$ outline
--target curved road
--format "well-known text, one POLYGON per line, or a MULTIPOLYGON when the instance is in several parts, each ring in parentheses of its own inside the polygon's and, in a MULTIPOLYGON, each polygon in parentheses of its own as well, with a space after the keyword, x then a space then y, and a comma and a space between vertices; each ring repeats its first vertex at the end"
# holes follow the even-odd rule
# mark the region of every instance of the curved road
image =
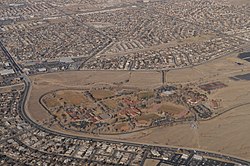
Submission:
MULTIPOLYGON (((250 166, 250 161, 248 161, 234 157, 217 153, 207 152, 208 151, 197 150, 185 148, 172 147, 168 146, 163 146, 150 144, 134 143, 136 142, 120 141, 116 140, 104 139, 92 137, 85 137, 75 136, 68 134, 63 133, 46 128, 40 125, 39 125, 30 118, 27 114, 25 110, 25 107, 28 96, 30 90, 31 84, 30 80, 27 75, 25 75, 19 66, 12 57, 8 51, 3 45, 1 41, 0 42, 0 46, 11 63, 12 66, 16 73, 24 80, 25 84, 25 89, 23 93, 23 97, 19 106, 19 113, 23 120, 30 124, 32 126, 38 129, 47 133, 64 137, 69 138, 85 140, 101 141, 106 142, 106 141, 114 143, 123 143, 128 145, 137 146, 162 147, 170 149, 175 151, 179 149, 190 150, 192 150, 199 154, 203 154, 207 156, 219 158, 223 158, 233 162, 242 164, 243 165, 248 165, 250 166)), ((223 112, 226 112, 244 105, 249 105, 250 103, 250 102, 235 107, 223 112)))
MULTIPOLYGON (((31 83, 28 77, 29 76, 23 75, 22 76, 25 82, 25 90, 23 95, 24 95, 21 101, 20 110, 20 116, 27 122, 31 125, 38 129, 47 133, 64 137, 69 138, 85 140, 94 141, 106 141, 114 143, 123 143, 129 145, 142 146, 146 146, 163 147, 168 148, 171 150, 183 149, 186 150, 193 150, 195 149, 172 147, 168 146, 164 146, 151 144, 145 144, 132 142, 126 141, 121 141, 110 139, 105 139, 93 137, 89 137, 77 136, 72 135, 63 133, 49 129, 37 124, 37 123, 32 120, 27 114, 25 110, 25 106, 28 95, 31 85, 31 83)), ((206 151, 198 150, 194 150, 199 154, 205 154, 206 156, 210 156, 212 157, 228 159, 230 161, 244 165, 248 165, 250 166, 250 161, 248 161, 231 156, 206 151)), ((246 105, 250 105, 250 101, 249 103, 242 104, 233 108, 228 109, 228 111, 246 105)))

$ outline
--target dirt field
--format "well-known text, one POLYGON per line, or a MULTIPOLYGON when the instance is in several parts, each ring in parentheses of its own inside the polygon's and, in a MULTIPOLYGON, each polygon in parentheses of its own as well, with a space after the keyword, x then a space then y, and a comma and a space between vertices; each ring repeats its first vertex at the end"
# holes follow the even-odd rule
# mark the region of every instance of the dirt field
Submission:
POLYGON ((154 96, 154 92, 150 91, 143 91, 139 93, 138 96, 139 99, 148 99, 154 96))
POLYGON ((154 88, 162 84, 159 82, 161 81, 160 74, 154 74, 157 72, 134 72, 132 75, 130 72, 124 71, 79 71, 80 72, 75 72, 53 73, 49 74, 37 75, 31 77, 32 85, 32 89, 30 93, 30 97, 26 107, 27 107, 27 110, 33 110, 27 112, 31 117, 40 122, 50 117, 49 116, 48 112, 40 105, 39 101, 40 97, 44 94, 55 90, 66 89, 71 89, 78 88, 76 89, 84 88, 97 87, 104 84, 107 85, 112 85, 118 82, 123 82, 130 78, 130 82, 123 86, 132 87, 154 88), (149 83, 144 79, 140 79, 145 77, 149 82, 149 83), (105 75, 105 77, 102 76, 105 75), (130 76, 131 75, 131 79, 130 76))
POLYGON ((155 166, 161 161, 152 159, 148 159, 146 160, 144 165, 147 166, 155 166))
POLYGON ((250 119, 249 105, 242 107, 238 108, 219 117, 213 120, 202 122, 198 125, 198 129, 191 128, 191 124, 179 125, 171 127, 163 127, 149 131, 150 132, 146 136, 138 135, 126 140, 130 140, 151 143, 155 143, 167 145, 181 146, 194 148, 198 148, 207 150, 220 152, 245 158, 250 160, 250 138, 249 129, 250 123, 249 119, 250 119))
POLYGON ((117 124, 114 128, 119 131, 125 132, 130 130, 130 127, 128 123, 119 123, 121 124, 117 124))
POLYGON ((170 115, 177 115, 181 113, 181 112, 185 110, 185 108, 181 106, 170 103, 165 103, 161 104, 161 105, 158 110, 160 112, 164 112, 170 115))
POLYGON ((113 96, 115 95, 115 93, 109 90, 91 90, 91 94, 92 94, 94 98, 99 99, 101 99, 113 96))
POLYGON ((104 104, 107 105, 108 108, 112 109, 116 109, 118 105, 116 101, 114 100, 108 99, 104 101, 104 104))
MULTIPOLYGON (((200 122, 197 129, 192 128, 190 124, 185 124, 169 127, 162 127, 141 132, 116 136, 104 136, 107 138, 131 140, 137 142, 141 142, 155 143, 205 149, 229 154, 248 159, 250 159, 250 136, 249 132, 250 120, 250 114, 249 109, 250 105, 246 105, 232 110, 223 114, 212 120, 200 122)), ((124 82, 129 79, 129 82, 122 84, 126 87, 135 87, 147 89, 151 89, 162 85, 160 72, 155 71, 149 72, 106 71, 81 71, 75 72, 56 73, 32 76, 32 85, 31 96, 27 105, 28 109, 28 113, 32 118, 40 121, 49 117, 47 113, 38 102, 40 97, 45 93, 53 90, 65 88, 86 88, 103 84, 113 85, 115 83, 124 82)), ((250 63, 244 61, 244 65, 237 65, 234 60, 234 57, 226 57, 192 68, 177 70, 167 72, 167 79, 168 83, 192 83, 198 86, 202 84, 217 81, 225 83, 227 87, 210 92, 209 99, 221 99, 222 110, 244 103, 249 102, 250 94, 250 81, 232 81, 228 77, 250 72, 250 63)), ((55 126, 54 129, 65 132, 55 126)), ((73 132, 70 134, 81 135, 73 132)))
POLYGON ((60 91, 53 92, 49 94, 44 96, 43 99, 43 101, 49 109, 49 107, 54 107, 60 105, 64 105, 64 103, 66 103, 72 105, 78 105, 82 104, 89 105, 90 103, 86 97, 84 96, 83 92, 76 90, 58 90, 60 91))
POLYGON ((137 117, 135 118, 139 121, 148 121, 146 122, 154 120, 160 117, 156 114, 145 114, 137 117))
POLYGON ((25 85, 23 84, 19 84, 15 85, 2 87, 0 87, 0 93, 11 92, 13 90, 22 90, 23 89, 25 85))

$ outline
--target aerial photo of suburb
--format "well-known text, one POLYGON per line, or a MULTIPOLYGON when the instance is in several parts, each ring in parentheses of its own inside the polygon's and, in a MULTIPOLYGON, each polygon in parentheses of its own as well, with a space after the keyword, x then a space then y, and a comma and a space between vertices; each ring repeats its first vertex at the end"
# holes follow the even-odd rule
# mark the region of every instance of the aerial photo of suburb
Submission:
POLYGON ((0 0, 0 166, 250 166, 250 0, 245 0, 0 0))

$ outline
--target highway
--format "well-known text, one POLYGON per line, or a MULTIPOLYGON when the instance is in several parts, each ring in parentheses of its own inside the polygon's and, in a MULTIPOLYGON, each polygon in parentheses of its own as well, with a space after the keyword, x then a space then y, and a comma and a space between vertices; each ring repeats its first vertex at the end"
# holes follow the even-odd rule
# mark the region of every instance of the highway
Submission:
POLYGON ((13 69, 16 73, 16 74, 20 75, 24 73, 23 72, 21 68, 19 66, 15 61, 8 51, 4 46, 2 42, 0 40, 0 46, 5 55, 9 60, 11 65, 13 68, 13 69))

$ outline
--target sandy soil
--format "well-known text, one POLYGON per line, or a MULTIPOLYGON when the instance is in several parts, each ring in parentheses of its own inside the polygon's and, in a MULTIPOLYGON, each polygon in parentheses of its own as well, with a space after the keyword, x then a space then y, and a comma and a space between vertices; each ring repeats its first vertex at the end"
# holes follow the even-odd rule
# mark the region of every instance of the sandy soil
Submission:
POLYGON ((161 161, 158 160, 148 159, 146 160, 144 165, 147 166, 155 166, 161 161))
POLYGON ((10 91, 14 90, 22 90, 23 89, 25 85, 23 84, 18 84, 9 86, 0 87, 0 93, 12 92, 10 91))
MULTIPOLYGON (((232 110, 212 120, 200 122, 197 129, 191 128, 191 124, 185 124, 169 127, 161 127, 132 134, 113 136, 101 136, 111 139, 122 139, 131 141, 152 143, 156 143, 164 145, 172 145, 203 149, 220 152, 233 155, 244 158, 250 159, 250 134, 249 130, 250 122, 250 105, 246 105, 232 110)), ((96 85, 105 84, 111 84, 123 82, 122 86, 135 87, 146 89, 151 89, 162 85, 161 80, 161 73, 156 71, 148 72, 108 71, 80 71, 78 72, 72 72, 56 73, 33 76, 31 77, 32 85, 31 97, 28 103, 28 112, 32 118, 40 120, 48 118, 48 114, 38 103, 40 96, 47 92, 58 89, 67 88, 85 88, 96 85), (130 80, 125 84, 125 80, 130 80)), ((213 91, 208 98, 222 99, 222 103, 223 109, 243 103, 250 102, 250 81, 232 81, 228 77, 250 72, 250 63, 245 62, 244 65, 237 65, 232 57, 226 57, 198 66, 186 69, 171 71, 167 72, 167 78, 168 82, 177 83, 183 83, 192 82, 196 85, 216 81, 220 81, 228 85, 228 87, 213 91)), ((70 134, 81 135, 80 133, 72 133, 70 134)), ((62 129, 55 128, 60 131, 62 129)))
POLYGON ((90 86, 97 86, 103 84, 112 84, 119 82, 123 82, 128 79, 132 80, 123 86, 134 87, 152 88, 161 85, 160 80, 160 74, 155 74, 156 72, 135 72, 132 74, 126 71, 98 71, 100 72, 94 71, 81 71, 77 72, 72 72, 56 73, 40 75, 36 75, 31 77, 32 85, 32 89, 30 93, 30 98, 27 105, 28 110, 33 110, 28 112, 32 118, 39 120, 40 122, 44 120, 49 117, 48 111, 45 111, 39 103, 39 98, 44 94, 51 91, 60 89, 75 88, 87 88, 90 86), (102 76, 105 75, 105 77, 102 76))
POLYGON ((90 92, 93 96, 93 97, 97 99, 101 99, 113 96, 116 94, 112 91, 108 90, 91 90, 90 92))
POLYGON ((139 142, 155 143, 167 145, 181 146, 193 148, 198 148, 206 150, 215 151, 237 156, 243 158, 250 159, 250 136, 249 132, 250 120, 250 114, 249 105, 242 107, 238 108, 219 117, 213 120, 208 121, 204 122, 200 122, 197 129, 191 128, 191 124, 187 124, 179 125, 171 127, 162 127, 157 129, 151 130, 149 135, 144 136, 140 136, 128 139, 126 139, 139 142))
POLYGON ((178 105, 171 103, 166 102, 166 103, 161 104, 160 109, 159 107, 159 112, 164 112, 169 114, 172 115, 180 114, 182 111, 186 109, 184 106, 178 105))

